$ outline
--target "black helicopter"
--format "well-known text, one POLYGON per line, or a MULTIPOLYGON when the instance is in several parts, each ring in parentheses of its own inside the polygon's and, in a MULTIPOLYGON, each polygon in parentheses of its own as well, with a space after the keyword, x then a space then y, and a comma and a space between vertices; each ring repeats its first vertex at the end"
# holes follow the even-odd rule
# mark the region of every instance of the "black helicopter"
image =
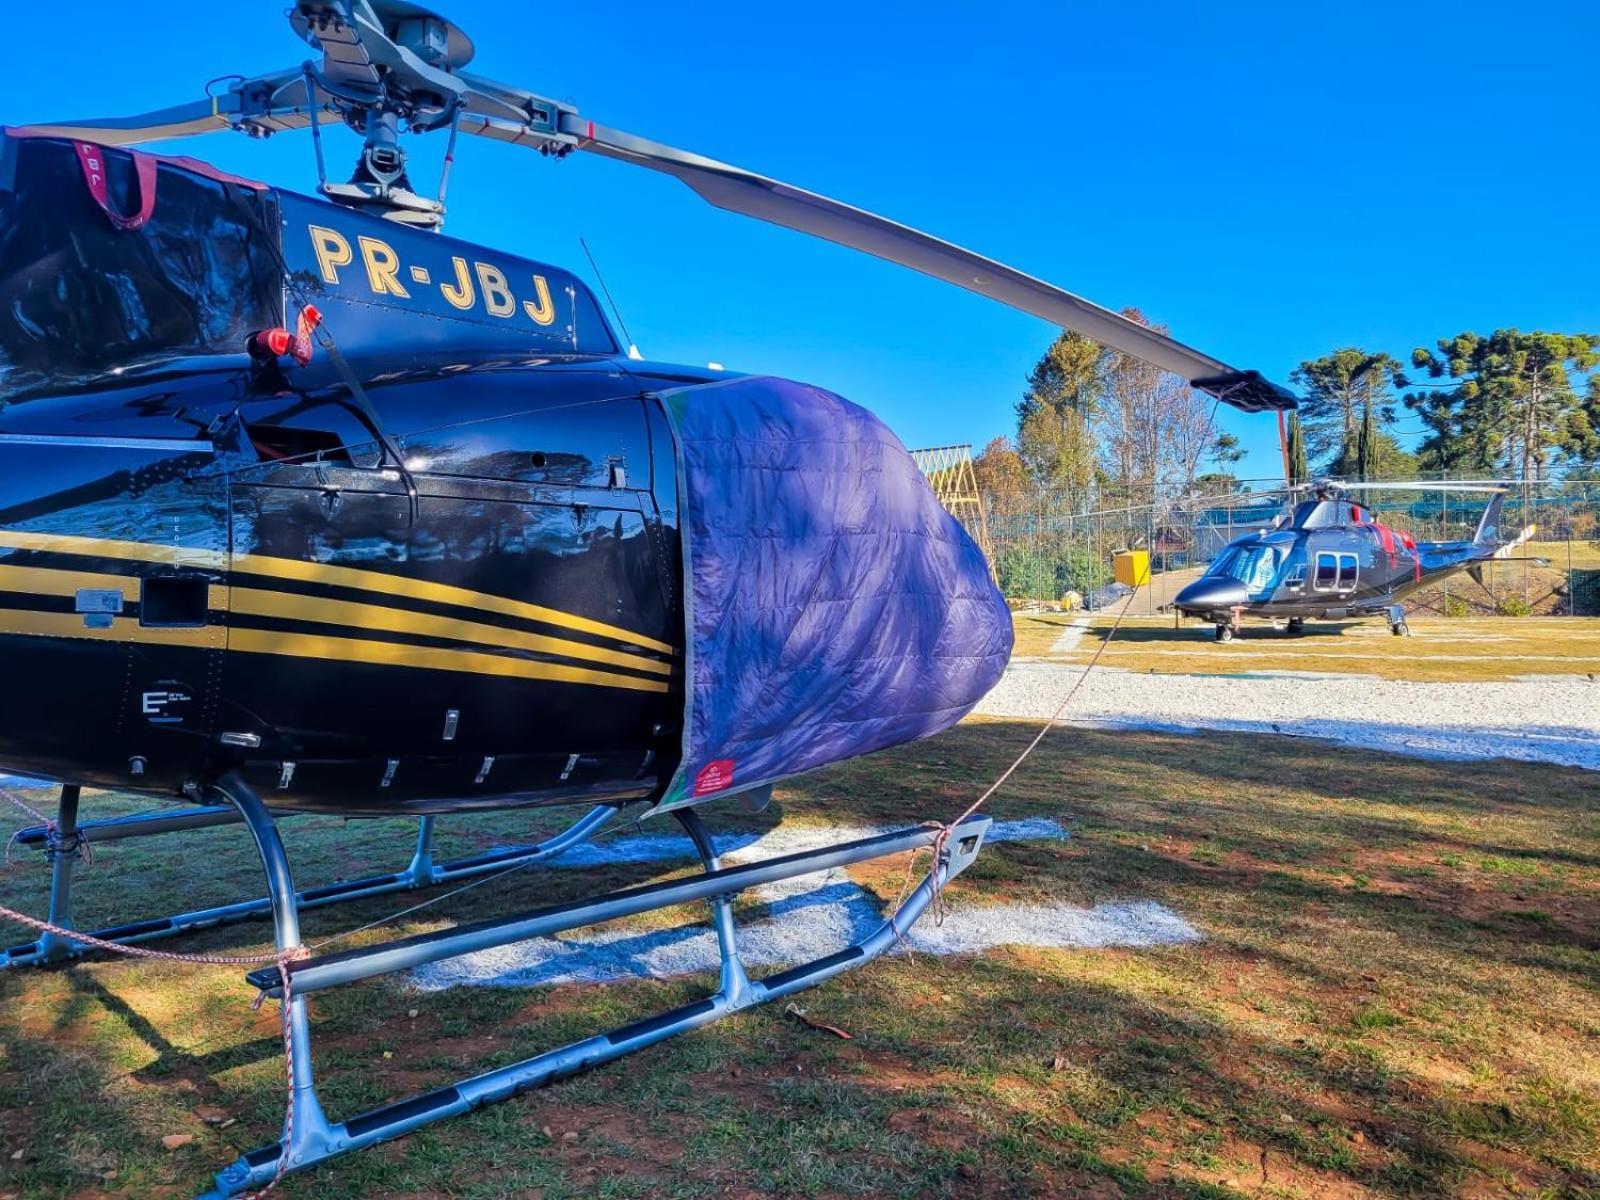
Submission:
POLYGON ((1231 641, 1245 615, 1285 622, 1289 633, 1301 633, 1307 618, 1365 618, 1384 615, 1396 637, 1410 635, 1403 597, 1459 572, 1471 572, 1482 583, 1481 566, 1490 560, 1504 560, 1533 534, 1532 526, 1503 541, 1499 526, 1507 487, 1494 484, 1342 483, 1325 480, 1268 528, 1234 539, 1213 560, 1202 577, 1179 592, 1172 605, 1180 614, 1215 622, 1217 641, 1231 641), (1401 491, 1422 490, 1490 494, 1491 498, 1470 541, 1418 542, 1407 533, 1391 528, 1349 494, 1363 490, 1401 491))
POLYGON ((583 1069, 753 1004, 808 987, 884 952, 979 850, 986 818, 943 832, 926 826, 748 866, 723 869, 693 806, 727 796, 758 805, 776 779, 935 732, 959 720, 997 679, 1011 650, 1011 619, 977 548, 942 508, 898 440, 861 407, 802 383, 638 362, 623 350, 589 288, 571 272, 442 236, 443 205, 414 186, 399 135, 434 131, 471 134, 535 150, 548 159, 594 153, 677 177, 714 205, 818 236, 944 279, 1141 358, 1248 412, 1294 407, 1283 389, 1011 268, 847 205, 595 123, 567 105, 465 73, 473 43, 449 20, 402 0, 299 0, 287 14, 316 59, 160 113, 10 129, 0 143, 0 769, 61 783, 59 819, 20 835, 54 862, 50 928, 0 957, 14 966, 80 954, 69 925, 73 851, 83 843, 243 821, 263 858, 268 897, 99 931, 102 942, 128 944, 270 912, 283 961, 251 982, 285 999, 295 1084, 284 1139, 229 1166, 211 1193, 222 1197, 583 1069), (305 997, 319 990, 462 953, 690 900, 710 901, 723 956, 722 987, 705 1001, 338 1124, 323 1116, 312 1079, 305 997), (352 952, 293 960, 302 908, 529 865, 586 839, 620 811, 675 814, 707 867, 705 874, 352 952), (930 874, 881 929, 837 954, 753 981, 740 964, 728 898, 750 886, 932 845, 930 874), (365 136, 354 176, 312 200, 207 167, 118 147, 228 129, 257 137, 308 128, 321 166, 324 126, 338 121, 365 136), (406 870, 297 892, 275 823, 304 811, 419 815, 418 848, 406 870), (591 804, 573 828, 544 844, 434 863, 434 816, 474 809, 591 804), (109 822, 78 822, 83 784, 192 803, 109 822))

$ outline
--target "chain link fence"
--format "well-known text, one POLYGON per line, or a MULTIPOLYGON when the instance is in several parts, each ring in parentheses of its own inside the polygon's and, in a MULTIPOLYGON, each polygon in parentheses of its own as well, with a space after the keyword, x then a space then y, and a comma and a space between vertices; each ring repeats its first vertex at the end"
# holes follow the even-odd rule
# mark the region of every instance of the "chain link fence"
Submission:
MULTIPOLYGON (((1236 537, 1270 526, 1291 502, 1280 480, 1240 480, 1237 490, 1158 488, 1142 501, 1099 507, 1042 490, 1030 497, 984 495, 993 564, 1003 592, 1014 601, 1101 607, 1126 595, 1112 584, 1112 555, 1119 550, 1143 550, 1150 554, 1153 584, 1134 599, 1133 613, 1161 611, 1172 595, 1236 537)), ((1465 616, 1462 610, 1519 613, 1523 610, 1600 615, 1600 479, 1510 484, 1500 525, 1506 537, 1531 525, 1536 529, 1519 556, 1548 559, 1548 567, 1529 562, 1496 563, 1486 589, 1460 578, 1420 594, 1418 606, 1465 616)), ((1483 494, 1425 490, 1369 491, 1362 496, 1382 521, 1424 542, 1471 539, 1490 497, 1483 494)), ((1438 480, 1406 480, 1407 488, 1438 480)))

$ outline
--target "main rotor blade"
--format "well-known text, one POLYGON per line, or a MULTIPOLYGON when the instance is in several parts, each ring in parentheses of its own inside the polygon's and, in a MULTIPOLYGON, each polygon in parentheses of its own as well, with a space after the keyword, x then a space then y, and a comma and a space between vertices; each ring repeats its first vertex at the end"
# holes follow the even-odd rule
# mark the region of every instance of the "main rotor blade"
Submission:
POLYGON ((1344 491, 1405 491, 1426 492, 1445 491, 1469 493, 1503 494, 1509 492, 1509 486, 1489 483, 1461 483, 1416 481, 1380 482, 1358 482, 1346 483, 1331 481, 1323 486, 1344 491))
POLYGON ((22 127, 27 133, 86 140, 105 145, 120 146, 148 141, 182 137, 226 130, 232 128, 230 116, 237 114, 237 96, 225 95, 209 100, 190 103, 136 116, 38 124, 22 127))
MULTIPOLYGON (((302 69, 289 69, 269 75, 235 82, 228 90, 205 99, 133 116, 41 123, 18 128, 21 133, 79 139, 114 147, 241 128, 262 134, 305 128, 310 124, 306 81, 302 69)), ((325 114, 334 112, 321 88, 315 90, 315 99, 325 114)))
POLYGON ((714 206, 800 231, 911 268, 1034 315, 1178 375, 1196 387, 1246 411, 1294 409, 1295 398, 1254 371, 1241 371, 1123 316, 989 258, 864 210, 713 160, 587 121, 568 111, 562 111, 561 131, 578 139, 579 148, 677 177, 714 206))

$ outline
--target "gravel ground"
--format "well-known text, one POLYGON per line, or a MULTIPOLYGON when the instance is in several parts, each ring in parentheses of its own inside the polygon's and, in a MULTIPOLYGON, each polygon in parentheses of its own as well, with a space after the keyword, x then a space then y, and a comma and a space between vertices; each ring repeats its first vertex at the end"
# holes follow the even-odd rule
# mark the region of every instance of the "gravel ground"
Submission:
MULTIPOLYGON (((1574 677, 1512 682, 1430 683, 1385 680, 1361 676, 1301 675, 1283 672, 1244 676, 1131 673, 1102 667, 1094 670, 1079 689, 1063 719, 1070 724, 1183 731, 1210 730, 1277 733, 1324 738, 1361 747, 1428 757, 1461 759, 1504 758, 1600 769, 1600 682, 1574 677)), ((1084 671, 1082 664, 1015 662, 975 712, 981 716, 1041 720, 1049 717, 1084 671)))

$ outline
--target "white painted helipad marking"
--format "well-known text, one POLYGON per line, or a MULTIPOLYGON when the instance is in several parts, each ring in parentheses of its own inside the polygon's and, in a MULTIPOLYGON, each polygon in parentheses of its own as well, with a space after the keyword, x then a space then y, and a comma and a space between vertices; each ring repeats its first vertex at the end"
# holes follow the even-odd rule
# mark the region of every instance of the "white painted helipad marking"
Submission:
MULTIPOLYGON (((719 957, 714 934, 704 922, 669 929, 642 931, 605 927, 562 938, 539 938, 426 966, 411 973, 412 985, 428 992, 458 986, 528 987, 564 983, 593 983, 635 978, 663 978, 718 969, 719 957)), ((911 949, 940 954, 975 952, 1005 944, 1065 948, 1144 947, 1201 940, 1202 935, 1178 915, 1158 903, 1134 901, 1101 904, 1091 909, 1066 904, 974 905, 955 908, 940 926, 925 918, 905 939, 911 949)), ((766 918, 741 922, 738 941, 745 965, 758 972, 814 960, 864 937, 882 923, 881 904, 838 869, 752 890, 748 895, 768 906, 766 918)), ((763 858, 870 836, 884 830, 855 827, 778 827, 761 836, 721 835, 717 846, 729 861, 763 858)), ((597 843, 563 857, 551 865, 578 866, 686 857, 685 839, 655 835, 597 843)), ((1055 820, 995 822, 988 841, 1063 840, 1068 832, 1055 820)))
POLYGON ((1049 649, 1051 654, 1064 653, 1074 651, 1091 625, 1092 618, 1085 616, 1073 620, 1054 641, 1049 649))

